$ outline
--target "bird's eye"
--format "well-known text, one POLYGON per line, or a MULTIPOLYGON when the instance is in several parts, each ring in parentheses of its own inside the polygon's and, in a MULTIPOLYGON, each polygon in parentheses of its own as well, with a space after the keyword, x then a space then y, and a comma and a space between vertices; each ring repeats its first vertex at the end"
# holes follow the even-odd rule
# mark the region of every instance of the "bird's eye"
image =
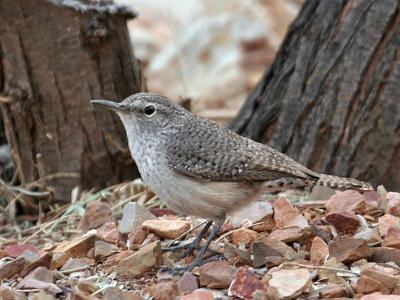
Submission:
POLYGON ((153 105, 149 105, 145 107, 144 112, 146 115, 150 116, 154 114, 156 110, 154 106, 153 105))

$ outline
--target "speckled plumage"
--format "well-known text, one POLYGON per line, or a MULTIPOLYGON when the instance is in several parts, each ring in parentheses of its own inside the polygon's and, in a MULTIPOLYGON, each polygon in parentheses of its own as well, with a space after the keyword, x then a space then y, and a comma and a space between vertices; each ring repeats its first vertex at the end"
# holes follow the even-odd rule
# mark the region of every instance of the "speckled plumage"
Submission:
MULTIPOLYGON (((186 214, 196 215, 221 222, 227 211, 257 198, 262 192, 282 189, 291 186, 326 185, 334 188, 367 190, 372 188, 369 184, 357 180, 316 173, 308 169, 287 156, 274 149, 241 136, 213 122, 190 113, 164 96, 150 93, 140 93, 129 97, 119 104, 113 102, 112 107, 119 115, 126 129, 131 153, 144 180, 154 192, 167 202, 170 207, 186 214), (146 115, 145 111, 151 105, 156 111, 151 115, 146 115)), ((109 103, 98 103, 109 106, 109 103)))

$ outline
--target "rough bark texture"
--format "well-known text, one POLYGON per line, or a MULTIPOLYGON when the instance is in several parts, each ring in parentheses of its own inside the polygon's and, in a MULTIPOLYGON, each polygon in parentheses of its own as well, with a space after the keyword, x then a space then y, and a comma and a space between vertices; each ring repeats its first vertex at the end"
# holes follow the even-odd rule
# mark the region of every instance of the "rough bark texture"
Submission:
POLYGON ((8 140, 14 152, 14 157, 21 162, 22 172, 21 180, 27 183, 38 179, 37 162, 36 155, 41 152, 45 175, 57 174, 53 179, 48 179, 48 185, 54 188, 56 200, 69 200, 72 187, 79 186, 85 188, 100 187, 112 184, 134 176, 137 172, 128 152, 120 151, 127 148, 126 138, 122 125, 116 116, 108 111, 95 109, 89 102, 90 99, 105 99, 120 101, 127 96, 140 91, 141 84, 139 63, 134 58, 126 25, 126 19, 134 17, 134 13, 125 8, 102 1, 55 0, 51 1, 39 0, 2 0, 0 4, 0 89, 3 115, 8 140), (120 150, 115 144, 122 145, 120 150))
POLYGON ((400 17, 398 0, 373 1, 369 0, 349 1, 338 0, 330 1, 307 0, 297 18, 293 23, 273 63, 266 72, 261 81, 252 92, 236 118, 228 126, 236 132, 267 144, 287 154, 301 163, 316 171, 367 180, 375 184, 383 184, 391 190, 400 190, 400 17))

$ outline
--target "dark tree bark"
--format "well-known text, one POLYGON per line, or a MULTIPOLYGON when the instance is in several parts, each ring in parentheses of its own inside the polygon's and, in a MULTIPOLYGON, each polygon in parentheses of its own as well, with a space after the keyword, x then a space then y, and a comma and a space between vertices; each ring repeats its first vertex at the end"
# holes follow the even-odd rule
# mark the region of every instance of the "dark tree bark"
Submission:
POLYGON ((134 13, 125 7, 114 5, 108 1, 28 0, 2 0, 0 4, 0 88, 2 103, 2 109, 8 141, 12 147, 14 157, 20 164, 22 171, 20 175, 22 183, 28 183, 38 179, 37 154, 41 154, 45 175, 51 175, 46 183, 54 189, 56 199, 64 201, 69 199, 72 187, 79 186, 84 188, 101 187, 134 177, 137 173, 136 168, 128 153, 125 135, 122 125, 115 115, 104 110, 97 110, 89 103, 89 99, 107 99, 119 101, 131 94, 139 92, 141 86, 140 67, 133 55, 125 20, 134 17, 134 13))
POLYGON ((400 190, 400 25, 399 0, 374 1, 370 0, 350 1, 339 0, 329 1, 307 0, 299 15, 293 23, 274 61, 250 95, 238 115, 228 126, 236 132, 267 144, 287 154, 301 163, 316 171, 366 180, 376 185, 381 184, 392 190, 400 190))

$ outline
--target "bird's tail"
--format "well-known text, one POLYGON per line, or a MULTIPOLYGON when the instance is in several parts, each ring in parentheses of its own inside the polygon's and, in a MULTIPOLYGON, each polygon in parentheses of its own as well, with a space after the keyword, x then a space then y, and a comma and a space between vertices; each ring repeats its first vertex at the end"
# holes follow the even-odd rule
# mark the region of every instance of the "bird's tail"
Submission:
POLYGON ((316 183, 318 185, 326 186, 335 189, 343 189, 341 190, 349 189, 353 189, 363 191, 373 190, 373 187, 369 183, 350 178, 347 178, 330 175, 322 174, 321 175, 316 183))

